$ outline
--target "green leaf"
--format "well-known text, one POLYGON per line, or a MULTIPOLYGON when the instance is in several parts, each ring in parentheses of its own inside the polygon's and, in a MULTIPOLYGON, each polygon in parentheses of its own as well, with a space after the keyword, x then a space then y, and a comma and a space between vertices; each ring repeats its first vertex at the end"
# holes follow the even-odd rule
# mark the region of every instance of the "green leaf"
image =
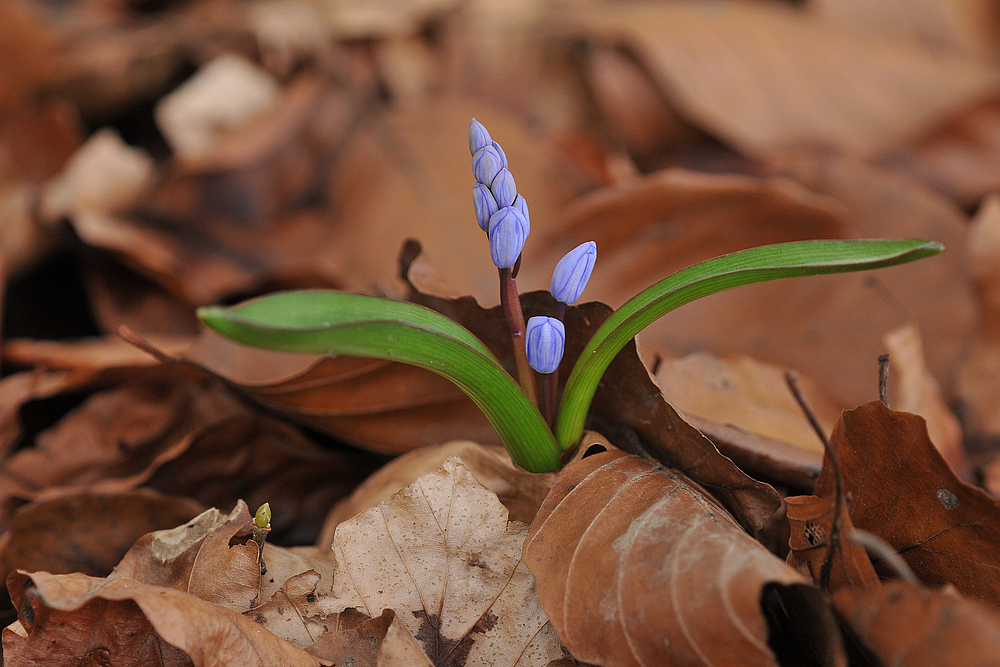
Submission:
POLYGON ((901 264, 939 253, 945 248, 939 243, 917 239, 904 240, 826 240, 794 242, 757 247, 708 260, 681 270, 648 288, 627 302, 606 321, 593 336, 577 361, 567 382, 559 409, 555 432, 560 447, 567 449, 575 444, 582 435, 585 419, 600 379, 614 358, 643 328, 675 308, 704 296, 735 287, 782 278, 866 270, 901 264))
POLYGON ((501 438, 516 464, 532 472, 556 471, 561 465, 559 449, 550 430, 538 411, 486 347, 468 330, 441 314, 414 304, 332 291, 310 290, 273 294, 231 308, 209 307, 199 309, 198 315, 209 327, 241 343, 274 350, 379 358, 415 365, 432 371, 449 379, 465 392, 485 414, 501 438))

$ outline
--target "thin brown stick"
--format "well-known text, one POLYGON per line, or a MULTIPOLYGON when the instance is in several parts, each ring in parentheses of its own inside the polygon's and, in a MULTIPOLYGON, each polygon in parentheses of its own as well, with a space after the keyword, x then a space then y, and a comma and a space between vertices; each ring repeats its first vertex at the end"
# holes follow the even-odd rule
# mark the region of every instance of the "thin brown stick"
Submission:
POLYGON ((830 464, 833 471, 835 484, 834 515, 832 519, 829 550, 820 570, 820 587, 824 590, 828 589, 833 563, 834 550, 842 551, 842 546, 840 542, 841 516, 843 509, 844 496, 842 475, 838 460, 831 448, 830 443, 816 417, 806 400, 799 387, 796 375, 789 370, 785 375, 786 382, 795 399, 822 443, 826 457, 830 464))
POLYGON ((889 407, 887 387, 889 370, 889 362, 890 358, 889 354, 883 354, 878 357, 879 371, 879 399, 887 408, 889 407))

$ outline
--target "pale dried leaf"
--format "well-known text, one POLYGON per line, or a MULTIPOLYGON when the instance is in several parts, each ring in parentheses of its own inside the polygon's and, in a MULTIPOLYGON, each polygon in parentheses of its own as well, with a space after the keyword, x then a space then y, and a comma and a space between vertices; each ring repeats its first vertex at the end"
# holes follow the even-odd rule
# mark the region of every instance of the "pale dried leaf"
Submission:
POLYGON ((896 384, 890 385, 890 404, 894 409, 919 415, 926 420, 928 433, 932 442, 959 477, 967 482, 972 480, 972 467, 964 451, 962 431, 958 420, 945 404, 937 381, 926 366, 920 332, 916 325, 911 323, 885 334, 883 339, 890 356, 890 369, 895 372, 896 384))
POLYGON ((239 56, 225 55, 207 64, 194 76, 158 103, 155 114, 160 129, 177 155, 186 158, 195 158, 208 154, 223 133, 236 127, 269 109, 279 98, 279 85, 270 74, 239 56))
POLYGON ((520 549, 527 528, 521 524, 507 524, 507 513, 494 494, 480 484, 461 461, 453 456, 436 472, 425 475, 387 501, 337 526, 333 548, 338 564, 334 590, 340 610, 353 606, 373 617, 385 609, 393 609, 435 664, 464 655, 466 665, 542 665, 562 656, 562 649, 536 599, 532 577, 520 560, 520 549))

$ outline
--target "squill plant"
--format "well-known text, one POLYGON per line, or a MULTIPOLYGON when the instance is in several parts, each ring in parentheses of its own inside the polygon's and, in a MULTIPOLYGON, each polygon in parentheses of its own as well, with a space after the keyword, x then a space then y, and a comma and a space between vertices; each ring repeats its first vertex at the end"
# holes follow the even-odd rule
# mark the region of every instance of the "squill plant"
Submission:
POLYGON ((264 296, 233 307, 212 306, 199 309, 198 316, 211 328, 241 343, 273 350, 380 358, 419 366, 450 379, 476 403, 496 430, 516 464, 534 473, 560 469, 564 455, 575 447, 582 436, 586 417, 599 381, 617 354, 645 327, 673 309, 704 296, 743 285, 784 278, 875 269, 905 263, 942 252, 942 244, 919 239, 893 240, 815 240, 760 246, 707 260, 680 270, 640 292, 610 316, 591 337, 567 378, 560 398, 556 381, 568 334, 561 320, 566 306, 579 299, 595 266, 596 244, 588 241, 568 253, 554 268, 550 290, 559 304, 553 316, 533 317, 525 324, 516 285, 522 250, 530 232, 529 211, 508 167, 507 157, 482 124, 473 119, 468 132, 473 168, 473 207, 479 227, 487 233, 492 259, 499 272, 501 302, 515 350, 517 380, 510 376, 492 352, 468 330, 442 314, 411 303, 327 290, 291 291, 264 296))

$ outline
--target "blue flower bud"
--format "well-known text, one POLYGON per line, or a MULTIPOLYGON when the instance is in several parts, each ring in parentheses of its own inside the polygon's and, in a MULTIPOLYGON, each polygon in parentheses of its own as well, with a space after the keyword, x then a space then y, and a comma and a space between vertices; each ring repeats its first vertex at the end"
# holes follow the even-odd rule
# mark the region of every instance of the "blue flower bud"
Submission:
POLYGON ((528 233, 527 226, 521 213, 512 207, 504 207, 491 216, 488 227, 491 255, 494 264, 499 268, 509 268, 515 264, 523 249, 528 233))
POLYGON ((564 353, 565 343, 565 328, 562 322, 556 318, 543 316, 530 317, 526 325, 526 349, 528 364, 539 373, 547 374, 555 372, 558 368, 564 353))
POLYGON ((473 118, 470 123, 468 135, 470 151, 473 155, 480 149, 493 144, 492 140, 489 133, 486 129, 480 122, 473 118))
POLYGON ((512 206, 515 198, 517 194, 515 181, 511 173, 508 169, 501 169, 491 185, 490 189, 499 207, 512 206))
POLYGON ((473 156, 473 171, 477 181, 489 187, 499 172, 504 168, 499 153, 491 146, 486 146, 476 152, 473 156))
POLYGON ((497 204, 492 193, 486 186, 481 183, 476 183, 473 187, 473 200, 476 218, 479 225, 483 231, 487 231, 490 219, 500 208, 497 204))
POLYGON ((530 218, 527 205, 522 194, 518 193, 512 205, 512 206, 520 211, 525 220, 527 232, 525 233, 530 233, 530 218))
POLYGON ((554 270, 550 284, 550 292, 559 301, 566 304, 572 304, 580 297, 588 282, 595 264, 597 251, 595 242, 589 241, 578 246, 565 255, 557 264, 554 270))
POLYGON ((504 151, 501 147, 499 143, 493 140, 491 144, 497 152, 501 159, 501 163, 503 168, 508 168, 508 161, 504 151))

